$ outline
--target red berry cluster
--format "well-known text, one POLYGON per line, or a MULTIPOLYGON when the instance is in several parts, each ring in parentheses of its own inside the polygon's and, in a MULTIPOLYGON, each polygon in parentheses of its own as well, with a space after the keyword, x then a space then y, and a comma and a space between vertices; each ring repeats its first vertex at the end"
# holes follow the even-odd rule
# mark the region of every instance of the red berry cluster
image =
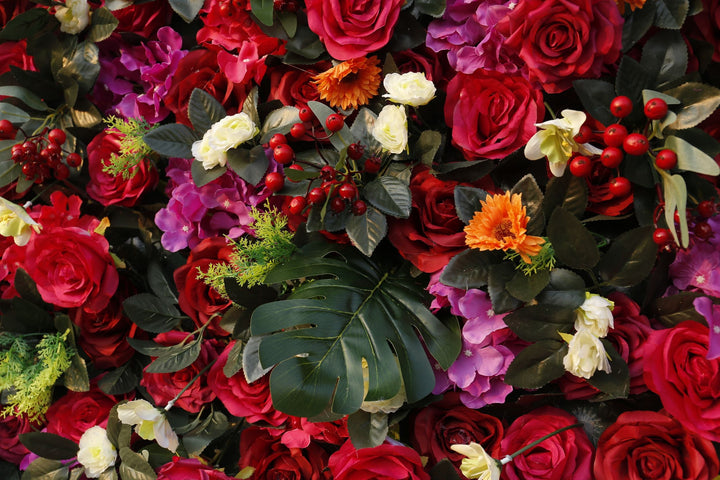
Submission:
POLYGON ((68 154, 63 164, 63 152, 61 146, 66 141, 66 135, 63 130, 55 128, 32 137, 27 137, 24 142, 14 145, 11 149, 11 159, 17 164, 21 164, 21 171, 25 178, 37 184, 41 184, 53 177, 59 180, 66 180, 70 174, 69 167, 78 168, 82 162, 82 157, 76 153, 68 154))

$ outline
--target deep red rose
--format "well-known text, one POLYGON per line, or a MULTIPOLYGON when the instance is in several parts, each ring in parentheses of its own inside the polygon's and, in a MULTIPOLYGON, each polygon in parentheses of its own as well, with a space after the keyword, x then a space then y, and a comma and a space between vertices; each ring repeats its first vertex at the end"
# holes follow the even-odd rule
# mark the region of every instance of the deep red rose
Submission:
POLYGON ((179 294, 178 302, 181 310, 191 318, 195 324, 199 327, 210 321, 212 322, 208 328, 214 335, 226 336, 230 333, 220 327, 219 323, 221 319, 220 314, 226 310, 232 303, 198 277, 198 270, 206 273, 210 265, 229 262, 232 250, 224 237, 211 237, 203 240, 193 248, 185 264, 176 270, 173 275, 179 294))
POLYGON ((226 475, 222 472, 213 468, 212 466, 204 464, 195 458, 177 458, 162 466, 158 472, 157 480, 188 480, 192 479, 207 480, 232 480, 233 478, 226 475))
POLYGON ((25 40, 15 42, 11 41, 0 43, 0 75, 10 71, 10 66, 15 66, 24 70, 35 70, 33 59, 27 53, 25 40))
POLYGON ((570 88, 574 79, 600 77, 604 64, 612 64, 619 58, 622 42, 623 19, 614 0, 521 0, 498 24, 498 30, 506 36, 505 45, 517 52, 528 68, 529 80, 533 83, 538 82, 547 93, 560 93, 570 88))
POLYGON ((720 441, 720 358, 708 360, 707 355, 709 340, 708 326, 688 319, 672 328, 654 331, 649 337, 644 368, 645 381, 650 390, 658 394, 666 411, 685 425, 685 427, 712 441, 720 441))
POLYGON ((643 411, 629 411, 621 414, 616 421, 603 432, 599 439, 594 464, 595 480, 614 480, 620 478, 624 480, 712 480, 720 471, 720 463, 712 442, 693 433, 684 427, 682 423, 661 412, 643 411))
POLYGON ((0 459, 15 464, 19 464, 26 455, 31 452, 19 441, 18 435, 38 430, 42 426, 38 423, 30 422, 26 416, 6 415, 8 416, 0 416, 0 459))
POLYGON ((155 187, 158 181, 158 171, 149 160, 143 160, 129 171, 131 178, 126 179, 121 175, 114 175, 104 172, 103 168, 108 165, 113 154, 118 155, 120 151, 120 142, 123 136, 118 132, 110 130, 105 130, 93 138, 87 147, 88 157, 88 169, 90 178, 86 188, 89 196, 105 206, 118 205, 129 207, 134 206, 144 192, 155 187))
POLYGON ((279 426, 287 420, 287 415, 274 409, 272 403, 267 375, 250 384, 246 380, 242 369, 230 378, 225 376, 223 369, 227 362, 229 353, 235 342, 231 342, 223 351, 216 362, 211 368, 207 377, 207 382, 212 391, 232 415, 240 417, 245 417, 248 422, 266 422, 274 426, 279 426))
POLYGON ((703 10, 701 13, 688 17, 687 21, 685 24, 689 33, 696 38, 700 38, 709 43, 713 48, 713 53, 712 60, 716 62, 720 62, 720 0, 702 0, 703 10))
POLYGON ((501 159, 525 145, 537 130, 536 123, 542 121, 544 114, 543 96, 541 90, 533 88, 522 76, 483 70, 479 70, 471 75, 459 73, 448 84, 444 111, 446 123, 452 130, 452 140, 454 145, 460 149, 467 160, 486 159, 501 159))
MULTIPOLYGON (((150 373, 144 370, 140 385, 145 387, 157 406, 164 406, 178 394, 205 367, 218 356, 219 346, 217 340, 203 340, 198 358, 189 366, 176 372, 166 373, 150 373)), ((190 413, 197 413, 205 405, 213 401, 216 396, 209 386, 207 380, 207 372, 195 380, 176 402, 175 405, 190 413)), ((187 337, 187 332, 171 331, 159 334, 155 338, 155 342, 163 346, 177 345, 187 337)))
POLYGON ((29 9, 30 6, 34 6, 35 5, 28 0, 0 0, 0 28, 4 27, 11 19, 29 9))
POLYGON ((364 56, 385 46, 389 41, 405 0, 367 0, 363 2, 359 2, 352 0, 305 0, 309 28, 318 35, 331 56, 338 60, 345 60, 364 56))
POLYGON ((438 90, 445 90, 450 79, 455 73, 448 63, 446 52, 436 52, 424 45, 422 45, 412 50, 406 50, 393 53, 393 58, 397 66, 400 73, 417 72, 424 72, 429 81, 432 81, 438 90))
POLYGON ((422 409, 415 418, 413 426, 413 444, 421 455, 430 457, 430 466, 447 457, 453 463, 460 475, 459 466, 464 456, 450 449, 453 444, 468 444, 472 442, 480 444, 491 456, 498 457, 500 452, 500 443, 503 436, 503 427, 501 421, 495 417, 464 406, 459 403, 457 395, 446 395, 445 399, 422 409))
POLYGON ((375 480, 430 480, 429 476, 423 469, 421 458, 417 452, 411 448, 405 446, 386 443, 376 447, 356 450, 349 439, 341 448, 330 456, 328 464, 333 480, 366 480, 371 478, 375 480))
POLYGON ((169 24, 172 14, 172 10, 167 0, 154 0, 140 4, 132 4, 124 8, 112 11, 113 15, 118 19, 119 23, 114 32, 124 32, 137 34, 149 39, 160 28, 169 24))
MULTIPOLYGON (((310 444, 311 440, 334 445, 341 445, 350 436, 347 427, 347 416, 341 419, 333 422, 312 422, 303 417, 295 417, 289 416, 287 424, 287 430, 281 433, 282 443, 290 448, 305 448, 310 444)), ((270 433, 276 435, 272 430, 270 433)))
POLYGON ((296 106, 301 106, 305 105, 310 101, 315 101, 319 100, 319 93, 317 89, 311 82, 313 75, 327 70, 332 66, 329 62, 324 61, 313 65, 303 65, 301 69, 283 66, 279 66, 270 70, 268 74, 270 81, 270 91, 268 95, 268 101, 277 100, 281 101, 283 105, 296 106))
POLYGON ((117 401, 115 398, 102 392, 97 386, 93 386, 88 392, 76 392, 70 391, 50 405, 46 413, 47 425, 47 431, 64 437, 73 441, 78 442, 83 433, 91 427, 98 425, 104 427, 106 426, 109 413, 117 401))
POLYGON ((276 437, 270 434, 265 428, 251 427, 241 431, 240 448, 241 455, 239 464, 240 468, 251 467, 255 469, 249 480, 328 480, 332 478, 325 468, 328 456, 326 451, 317 444, 311 443, 305 448, 288 448, 276 437))
MULTIPOLYGON (((585 432, 580 426, 555 435, 516 457, 502 469, 502 478, 512 480, 591 480, 593 447, 585 432)), ((501 445, 502 456, 512 454, 534 441, 563 427, 577 423, 576 418, 561 409, 547 406, 537 409, 516 419, 507 430, 501 445)))

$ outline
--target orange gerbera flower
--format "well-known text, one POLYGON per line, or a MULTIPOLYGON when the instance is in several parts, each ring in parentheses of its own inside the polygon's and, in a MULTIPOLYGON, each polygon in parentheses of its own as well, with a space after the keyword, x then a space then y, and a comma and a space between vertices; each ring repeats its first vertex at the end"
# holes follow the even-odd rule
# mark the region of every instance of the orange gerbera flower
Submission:
POLYGON ((616 0, 621 14, 625 14, 625 4, 629 5, 632 11, 634 11, 639 8, 642 9, 647 0, 616 0))
POLYGON ((368 102, 368 100, 377 94, 381 80, 380 76, 381 70, 379 66, 380 60, 374 56, 367 58, 361 57, 342 62, 326 71, 312 77, 322 100, 327 100, 331 107, 339 106, 343 109, 355 108, 368 102))
POLYGON ((540 237, 526 235, 526 229, 529 218, 526 214, 526 208, 522 205, 520 193, 511 195, 509 191, 502 195, 488 195, 485 201, 481 201, 481 210, 476 213, 464 230, 466 234, 466 243, 469 247, 481 250, 515 250, 526 263, 531 263, 530 257, 539 253, 545 240, 540 237))

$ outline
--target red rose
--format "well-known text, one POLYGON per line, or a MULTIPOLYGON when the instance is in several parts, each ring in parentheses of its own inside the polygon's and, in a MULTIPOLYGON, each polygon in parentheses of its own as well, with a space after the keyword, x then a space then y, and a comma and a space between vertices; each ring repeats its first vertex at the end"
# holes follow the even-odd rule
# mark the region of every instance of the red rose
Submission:
POLYGON ((624 480, 711 480, 720 472, 720 463, 712 442, 697 436, 688 430, 678 421, 662 413, 647 411, 629 411, 621 414, 616 421, 603 432, 599 440, 594 465, 595 480, 614 480, 620 477, 624 480))
POLYGON ((149 39, 160 28, 169 24, 172 14, 172 10, 167 0, 156 0, 139 4, 132 4, 126 7, 112 11, 113 15, 118 19, 119 23, 114 32, 121 32, 134 33, 149 39))
POLYGON ((182 311, 189 316, 198 327, 204 325, 214 316, 208 329, 215 335, 226 336, 230 333, 219 327, 220 316, 232 303, 198 277, 198 270, 206 273, 211 264, 228 263, 233 250, 224 237, 211 237, 203 240, 193 248, 185 264, 176 270, 173 275, 179 294, 178 302, 182 311))
POLYGON ((94 385, 88 392, 69 392, 51 404, 46 413, 47 423, 47 431, 64 437, 73 441, 78 442, 83 433, 88 429, 97 425, 104 427, 106 426, 109 413, 116 402, 115 398, 104 393, 94 385))
POLYGON ((401 9, 406 0, 369 0, 359 3, 353 0, 305 0, 309 28, 318 35, 331 56, 338 60, 346 60, 364 56, 385 46, 391 37, 401 9))
POLYGON ((325 450, 317 444, 311 443, 305 448, 287 448, 278 438, 273 436, 265 429, 257 427, 251 427, 241 431, 240 448, 241 456, 239 465, 241 469, 248 467, 255 468, 249 480, 273 480, 277 479, 298 480, 328 480, 332 478, 325 468, 324 469, 328 456, 325 450))
POLYGON ((233 416, 244 417, 251 423, 264 421, 274 426, 279 426, 287 420, 287 415, 274 409, 272 403, 267 375, 248 385, 242 369, 230 378, 225 376, 223 370, 234 342, 231 342, 220 355, 217 361, 211 368, 206 381, 214 393, 233 416))
POLYGON ((319 93, 317 89, 311 82, 313 75, 324 71, 332 67, 329 62, 324 61, 313 65, 304 65, 301 70, 294 68, 282 66, 271 69, 268 74, 270 81, 270 91, 268 95, 268 101, 275 100, 281 101, 283 105, 296 106, 306 105, 310 101, 317 101, 319 98, 319 93))
POLYGON ((506 36, 505 45, 516 51, 528 67, 530 82, 538 82, 547 93, 560 93, 570 88, 574 79, 583 78, 596 78, 600 76, 604 65, 614 63, 619 57, 622 44, 623 19, 614 0, 521 0, 498 24, 498 30, 506 36))
MULTIPOLYGON (((512 480, 591 480, 593 448, 584 430, 579 427, 556 434, 516 457, 502 469, 502 478, 512 480)), ((575 417, 560 409, 548 406, 537 409, 516 419, 507 430, 501 445, 502 456, 512 454, 534 441, 561 428, 576 423, 575 417)))
MULTIPOLYGON (((178 394, 204 368, 217 357, 218 342, 214 340, 203 340, 198 358, 189 366, 176 372, 164 373, 150 373, 144 370, 140 385, 146 388, 156 405, 164 406, 178 394)), ((189 388, 180 396, 175 405, 191 413, 198 413, 202 407, 215 399, 215 395, 207 383, 207 374, 203 374, 191 384, 189 388)), ((155 338, 155 342, 163 346, 177 345, 187 337, 187 332, 171 331, 159 334, 155 338)))
POLYGON ((27 10, 31 6, 35 6, 28 0, 0 0, 0 28, 4 27, 11 19, 27 10))
POLYGON ((25 40, 14 42, 11 41, 0 43, 0 75, 10 71, 10 66, 15 66, 25 70, 35 70, 33 59, 27 53, 25 40))
POLYGON ((417 72, 423 72, 430 81, 440 90, 445 90, 450 77, 455 74, 454 70, 450 67, 445 52, 440 53, 436 52, 424 45, 422 45, 412 50, 406 50, 393 53, 393 58, 397 66, 400 73, 417 72))
POLYGON ((413 433, 414 445, 420 454, 429 457, 431 461, 431 465, 445 458, 449 459, 460 473, 459 466, 464 456, 450 449, 453 444, 467 444, 474 442, 480 444, 492 456, 497 457, 500 452, 500 442, 503 436, 503 427, 501 421, 494 417, 458 404, 457 395, 447 395, 445 399, 420 410, 414 420, 413 433))
POLYGON ((158 173, 150 161, 144 160, 130 170, 130 178, 126 179, 121 175, 114 175, 104 172, 103 168, 110 163, 110 159, 113 154, 119 154, 120 148, 120 141, 124 135, 111 130, 105 130, 93 138, 87 147, 88 157, 88 168, 90 179, 86 188, 89 196, 105 206, 117 204, 128 207, 134 206, 144 192, 155 187, 158 181, 158 173))
POLYGON ((689 429, 712 441, 720 441, 720 363, 720 358, 708 361, 707 356, 709 340, 708 326, 689 320, 681 323, 672 328, 655 331, 649 336, 644 370, 645 381, 650 390, 658 394, 666 411, 681 422, 689 429))
POLYGON ((191 479, 212 480, 232 480, 233 478, 226 475, 222 472, 215 469, 211 466, 201 463, 197 458, 177 458, 172 461, 162 466, 158 472, 157 480, 187 480, 191 479))
POLYGON ((295 417, 289 416, 287 424, 287 430, 281 434, 283 444, 290 448, 304 448, 308 446, 312 440, 335 445, 340 445, 350 436, 347 427, 347 417, 331 422, 312 422, 303 417, 295 417))
POLYGON ((371 478, 375 480, 430 480, 429 475, 423 470, 422 461, 418 453, 411 448, 405 446, 386 443, 376 447, 356 450, 349 439, 341 448, 330 456, 328 464, 333 480, 366 480, 371 478))
POLYGON ((686 24, 690 34, 707 42, 713 47, 713 53, 712 60, 716 62, 720 62, 720 0, 702 0, 703 12, 688 18, 686 24))
POLYGON ((30 422, 26 416, 6 415, 8 416, 0 416, 0 459, 15 464, 19 464, 26 455, 31 452, 19 441, 18 435, 38 430, 41 424, 30 422))
POLYGON ((452 130, 452 140, 454 145, 460 149, 467 160, 474 160, 483 158, 501 159, 525 145, 538 128, 534 125, 543 119, 544 111, 542 91, 534 88, 522 76, 499 73, 493 71, 479 70, 471 75, 459 73, 448 84, 444 111, 447 124, 452 130))

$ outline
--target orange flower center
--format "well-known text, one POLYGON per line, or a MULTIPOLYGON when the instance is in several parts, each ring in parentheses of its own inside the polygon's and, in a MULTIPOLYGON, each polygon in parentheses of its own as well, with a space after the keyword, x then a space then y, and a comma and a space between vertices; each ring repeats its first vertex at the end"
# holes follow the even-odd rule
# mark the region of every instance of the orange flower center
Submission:
POLYGON ((512 222, 509 220, 504 220, 495 226, 493 232, 494 236, 498 241, 502 241, 506 237, 516 238, 516 235, 512 231, 512 222))

